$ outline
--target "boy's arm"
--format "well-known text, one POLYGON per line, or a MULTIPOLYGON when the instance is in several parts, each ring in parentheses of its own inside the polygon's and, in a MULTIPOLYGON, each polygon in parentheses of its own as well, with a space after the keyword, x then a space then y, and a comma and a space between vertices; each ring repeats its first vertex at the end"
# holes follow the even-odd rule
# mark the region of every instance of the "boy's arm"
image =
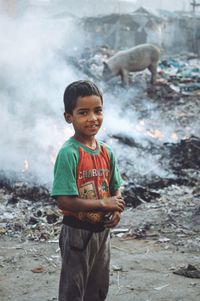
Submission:
MULTIPOLYGON (((106 221, 105 222, 105 227, 108 228, 113 228, 119 223, 121 216, 121 211, 116 211, 118 210, 114 211, 111 215, 110 219, 106 221)), ((112 194, 115 195, 118 197, 121 197, 121 190, 119 189, 117 190, 112 194)))
POLYGON ((108 198, 102 199, 83 199, 76 196, 57 196, 56 199, 58 206, 61 210, 70 211, 93 211, 98 210, 108 212, 112 212, 117 211, 121 212, 124 210, 124 206, 125 204, 121 196, 119 195, 115 195, 108 198))

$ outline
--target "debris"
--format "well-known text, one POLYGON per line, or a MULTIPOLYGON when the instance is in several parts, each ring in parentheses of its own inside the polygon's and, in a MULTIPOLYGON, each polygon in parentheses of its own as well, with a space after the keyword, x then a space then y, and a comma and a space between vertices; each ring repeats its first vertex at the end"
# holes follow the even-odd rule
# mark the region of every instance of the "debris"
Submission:
POLYGON ((151 200, 156 198, 160 196, 160 194, 145 187, 139 186, 141 185, 136 185, 131 181, 125 184, 123 193, 124 199, 127 205, 132 205, 130 206, 136 207, 140 204, 144 202, 150 202, 151 200))
POLYGON ((185 139, 181 139, 180 142, 176 143, 165 143, 164 146, 165 148, 166 146, 165 153, 167 157, 167 152, 170 159, 169 163, 175 172, 179 175, 183 169, 187 169, 191 168, 195 169, 199 169, 200 165, 200 159, 199 155, 200 147, 200 138, 195 136, 191 136, 191 137, 185 139))
POLYGON ((164 288, 169 286, 169 284, 164 284, 166 285, 163 285, 159 287, 153 288, 158 291, 159 291, 163 289, 164 288))
POLYGON ((49 190, 46 188, 39 185, 37 187, 27 183, 23 182, 7 180, 5 176, 2 180, 0 176, 1 196, 1 204, 0 208, 1 216, 0 233, 13 237, 21 237, 23 241, 24 239, 45 241, 49 239, 55 239, 58 237, 62 220, 62 216, 54 200, 50 198, 49 190))
POLYGON ((112 265, 113 272, 114 270, 115 272, 118 271, 122 271, 123 270, 121 266, 116 265, 112 265))
POLYGON ((160 243, 170 242, 169 241, 171 240, 168 238, 165 237, 161 238, 157 241, 160 243))
MULTIPOLYGON (((139 124, 137 130, 144 131, 144 143, 135 136, 119 131, 112 133, 107 133, 107 137, 116 143, 117 147, 121 147, 119 157, 122 174, 125 181, 123 196, 127 207, 140 208, 149 212, 154 217, 157 212, 158 220, 153 219, 152 221, 132 226, 132 221, 123 229, 113 229, 111 234, 119 237, 123 240, 140 239, 154 239, 161 243, 169 242, 178 248, 191 248, 195 250, 200 250, 200 243, 197 234, 200 229, 198 207, 200 172, 199 173, 200 161, 199 157, 200 141, 198 129, 198 117, 200 113, 199 98, 200 67, 199 58, 186 54, 184 58, 180 56, 164 58, 159 67, 159 77, 155 86, 147 85, 143 77, 139 73, 137 79, 130 74, 134 88, 138 89, 138 95, 132 95, 132 89, 128 90, 124 110, 127 108, 131 117, 131 110, 137 111, 139 124), (159 127, 163 115, 165 119, 165 124, 173 122, 178 133, 170 133, 170 137, 165 135, 159 127), (136 153, 141 160, 146 161, 144 166, 140 166, 140 162, 135 162, 128 154, 136 153), (150 120, 150 116, 153 111, 159 109, 160 114, 159 118, 150 120), (192 126, 196 120, 196 129, 192 126), (146 110, 146 100, 149 106, 146 110)), ((58 242, 58 238, 62 221, 62 216, 54 200, 50 197, 49 188, 29 180, 31 173, 27 174, 26 177, 0 171, 0 211, 1 215, 0 234, 12 237, 19 237, 23 240, 58 242)), ((101 79, 102 68, 104 59, 114 54, 116 50, 107 45, 104 40, 104 44, 93 49, 86 47, 80 55, 75 57, 66 57, 66 62, 71 64, 84 73, 90 78, 101 79)), ((108 86, 104 89, 115 89, 114 93, 121 91, 119 87, 108 86)), ((113 15, 102 19, 111 22, 113 15)))
POLYGON ((30 270, 34 273, 43 273, 45 271, 43 267, 42 266, 38 266, 30 270))
POLYGON ((146 237, 146 230, 145 228, 141 228, 137 229, 130 228, 129 232, 128 233, 123 235, 120 240, 125 240, 140 239, 145 239, 146 237))
POLYGON ((129 231, 129 228, 113 228, 115 229, 111 229, 111 233, 116 235, 117 234, 125 233, 129 231))
POLYGON ((189 263, 187 267, 182 267, 179 269, 173 272, 175 274, 191 278, 200 278, 200 270, 198 269, 194 266, 190 264, 189 263))

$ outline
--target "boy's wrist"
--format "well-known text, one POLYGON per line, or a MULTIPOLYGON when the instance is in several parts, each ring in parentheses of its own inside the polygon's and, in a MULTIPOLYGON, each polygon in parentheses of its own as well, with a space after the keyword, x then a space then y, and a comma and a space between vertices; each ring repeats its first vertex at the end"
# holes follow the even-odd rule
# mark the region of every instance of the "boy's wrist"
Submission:
POLYGON ((106 211, 106 208, 105 199, 100 199, 100 210, 105 211, 106 211))

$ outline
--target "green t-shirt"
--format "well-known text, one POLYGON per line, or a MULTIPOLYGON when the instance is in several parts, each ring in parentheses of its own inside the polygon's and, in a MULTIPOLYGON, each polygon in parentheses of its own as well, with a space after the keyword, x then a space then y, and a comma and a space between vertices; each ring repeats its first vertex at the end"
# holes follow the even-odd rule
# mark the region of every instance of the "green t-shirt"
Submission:
MULTIPOLYGON (((59 152, 55 163, 54 172, 54 178, 51 196, 55 197, 58 196, 78 196, 87 199, 99 199, 111 196, 116 190, 120 188, 122 181, 119 171, 117 167, 115 158, 113 153, 108 145, 102 142, 98 141, 98 145, 96 150, 92 150, 75 139, 72 137, 65 142, 59 152)), ((64 215, 77 215, 71 212, 63 211, 64 215)), ((83 217, 78 216, 79 220, 83 217)))

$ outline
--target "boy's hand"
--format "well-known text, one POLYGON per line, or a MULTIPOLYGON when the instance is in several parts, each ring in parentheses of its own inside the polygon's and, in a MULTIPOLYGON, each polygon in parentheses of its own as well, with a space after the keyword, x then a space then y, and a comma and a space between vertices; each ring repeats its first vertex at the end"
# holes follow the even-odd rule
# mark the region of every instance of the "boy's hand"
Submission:
POLYGON ((114 196, 104 199, 102 199, 102 206, 104 211, 113 212, 113 211, 117 211, 122 212, 124 210, 125 204, 125 203, 121 196, 114 196))
POLYGON ((109 219, 104 222, 104 224, 106 228, 113 228, 118 224, 120 220, 121 214, 119 211, 114 211, 111 215, 109 219))

